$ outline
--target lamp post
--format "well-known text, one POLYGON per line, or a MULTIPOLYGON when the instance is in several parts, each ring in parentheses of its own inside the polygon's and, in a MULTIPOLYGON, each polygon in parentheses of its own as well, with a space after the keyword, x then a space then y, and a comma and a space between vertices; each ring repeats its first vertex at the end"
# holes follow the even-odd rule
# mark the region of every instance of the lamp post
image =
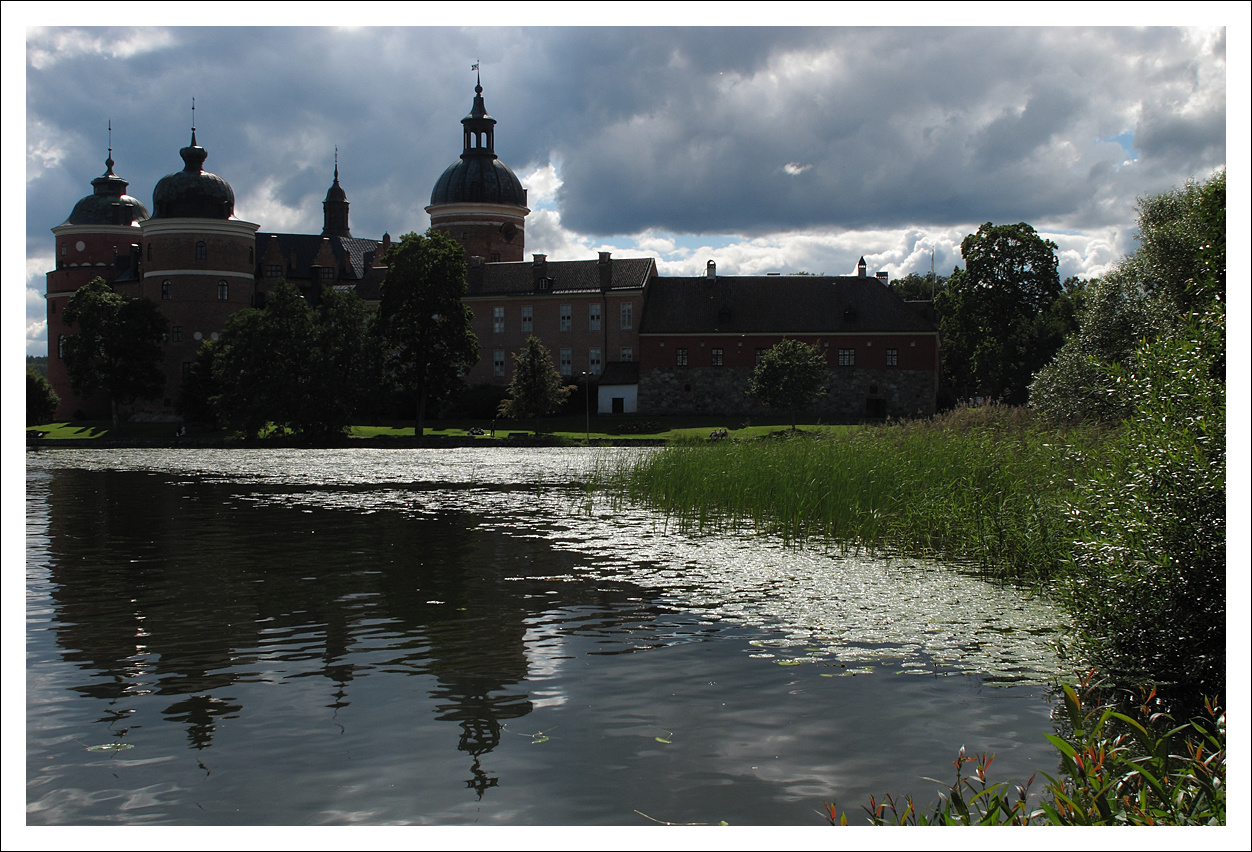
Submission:
POLYGON ((589 380, 590 374, 585 371, 581 374, 584 380, 585 406, 586 428, 586 442, 588 447, 590 446, 589 431, 589 410, 590 388, 589 380))

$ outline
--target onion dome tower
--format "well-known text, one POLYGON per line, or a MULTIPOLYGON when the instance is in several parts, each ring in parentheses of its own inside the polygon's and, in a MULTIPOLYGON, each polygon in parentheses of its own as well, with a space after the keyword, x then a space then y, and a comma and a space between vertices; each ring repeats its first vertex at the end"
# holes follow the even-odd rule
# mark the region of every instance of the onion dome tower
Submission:
POLYGON ((203 169, 209 153, 197 144, 193 105, 193 121, 190 144, 179 151, 185 167, 160 179, 153 191, 153 215, 142 223, 142 295, 158 303, 169 322, 164 367, 166 374, 165 396, 152 413, 174 417, 173 404, 185 370, 194 360, 203 341, 217 338, 232 313, 254 304, 256 289, 255 235, 259 225, 234 218, 235 195, 228 181, 203 169))
POLYGON ((91 181, 93 192, 76 203, 65 222, 51 229, 55 236, 55 269, 46 273, 46 301, 49 350, 48 377, 61 400, 57 416, 68 418, 79 412, 92 416, 108 416, 108 399, 81 399, 73 394, 61 354, 64 337, 74 332, 62 320, 65 306, 76 291, 97 277, 102 277, 122 290, 136 289, 141 238, 141 223, 149 218, 149 211, 142 202, 126 193, 129 182, 115 174, 110 142, 104 174, 91 181))
POLYGON ((494 148, 494 127, 497 121, 486 112, 479 74, 471 112, 460 121, 463 127, 463 151, 459 159, 444 171, 433 189, 430 206, 426 207, 433 227, 446 233, 464 245, 467 255, 483 257, 488 262, 524 260, 524 218, 530 212, 526 205, 526 191, 512 170, 497 158, 494 148))
POLYGON ((337 163, 337 150, 336 148, 334 175, 333 182, 323 203, 324 213, 324 224, 322 236, 351 237, 348 218, 349 206, 346 195, 339 182, 337 163))

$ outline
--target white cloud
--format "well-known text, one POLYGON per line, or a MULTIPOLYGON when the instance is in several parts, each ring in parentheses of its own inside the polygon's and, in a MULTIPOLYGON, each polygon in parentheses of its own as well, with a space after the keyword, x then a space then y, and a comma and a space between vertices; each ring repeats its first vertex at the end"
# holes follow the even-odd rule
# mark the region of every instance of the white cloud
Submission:
POLYGON ((562 184, 556 165, 552 161, 546 164, 535 168, 519 177, 521 184, 527 191, 527 199, 529 206, 533 210, 540 206, 547 206, 555 203, 556 195, 562 184))
POLYGON ((812 168, 812 164, 804 164, 802 165, 796 162, 790 162, 783 166, 783 169, 786 173, 794 176, 799 175, 812 168))
POLYGON ((144 27, 124 30, 108 30, 102 35, 98 30, 31 28, 27 33, 26 56, 28 65, 35 70, 46 70, 63 61, 87 55, 94 55, 112 59, 127 59, 172 46, 176 43, 172 33, 165 29, 144 27))

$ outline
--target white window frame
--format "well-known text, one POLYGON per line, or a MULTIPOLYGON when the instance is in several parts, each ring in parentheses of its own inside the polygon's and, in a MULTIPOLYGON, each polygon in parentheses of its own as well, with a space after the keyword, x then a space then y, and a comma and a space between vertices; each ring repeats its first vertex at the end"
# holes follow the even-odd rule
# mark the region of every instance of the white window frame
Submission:
POLYGON ((564 376, 572 376, 572 349, 563 347, 560 351, 560 374, 564 376))
POLYGON ((589 350, 589 373, 593 375, 599 375, 601 371, 601 365, 602 361, 601 354, 601 349, 598 347, 591 347, 589 350))
POLYGON ((560 331, 564 332, 568 332, 572 330, 572 305, 563 303, 560 307, 560 331))
POLYGON ((599 331, 601 328, 601 305, 597 302, 593 302, 589 304, 588 325, 589 331, 599 331))
POLYGON ((533 332, 533 306, 524 304, 521 308, 521 330, 524 334, 533 332))
POLYGON ((620 326, 621 330, 631 330, 633 327, 633 302, 623 302, 620 306, 620 326))
POLYGON ((503 333, 505 330, 505 308, 502 306, 493 306, 493 333, 503 333))

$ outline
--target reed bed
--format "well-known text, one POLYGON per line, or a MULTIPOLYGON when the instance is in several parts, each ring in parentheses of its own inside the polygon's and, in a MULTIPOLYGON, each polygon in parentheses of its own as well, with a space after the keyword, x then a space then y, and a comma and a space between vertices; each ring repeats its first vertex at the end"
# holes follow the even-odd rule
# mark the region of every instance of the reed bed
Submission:
POLYGON ((730 530, 743 527, 778 534, 793 543, 821 540, 843 547, 937 556, 1000 576, 1026 580, 1047 578, 1069 557, 1071 545, 1064 529, 1065 506, 1077 482, 1086 481, 1109 434, 1092 426, 1063 430, 1042 423, 1024 409, 993 406, 958 410, 927 421, 911 421, 830 434, 801 434, 743 443, 724 442, 678 445, 599 473, 597 484, 608 487, 619 499, 642 501, 688 528, 730 530))

